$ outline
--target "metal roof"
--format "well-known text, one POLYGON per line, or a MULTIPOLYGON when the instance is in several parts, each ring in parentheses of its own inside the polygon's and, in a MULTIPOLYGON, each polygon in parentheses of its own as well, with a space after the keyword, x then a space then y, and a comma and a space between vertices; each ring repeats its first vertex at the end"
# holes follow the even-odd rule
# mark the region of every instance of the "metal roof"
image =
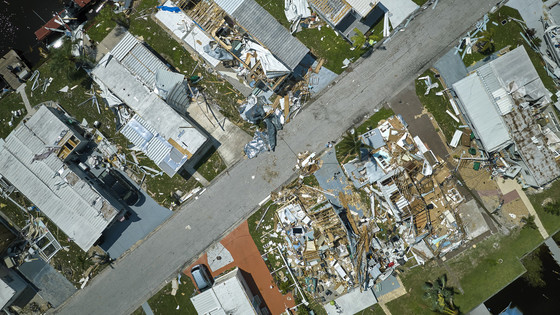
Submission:
POLYGON ((504 122, 492 100, 489 96, 478 74, 475 73, 452 85, 460 100, 459 105, 463 112, 481 141, 486 151, 493 152, 501 149, 511 143, 511 140, 504 122))
POLYGON ((374 148, 375 149, 377 149, 384 146, 385 142, 381 134, 380 129, 376 128, 374 129, 369 131, 365 133, 360 136, 361 140, 364 144, 374 148))
MULTIPOLYGON (((310 50, 296 38, 269 13, 256 2, 253 0, 243 0, 229 15, 236 20, 237 23, 244 28, 255 38, 268 49, 282 62, 293 71, 310 50)), ((226 1, 227 3, 236 2, 237 1, 226 1)))
POLYGON ((33 157, 37 154, 44 153, 49 146, 56 145, 61 133, 69 128, 48 108, 43 105, 28 121, 17 128, 8 136, 0 149, 0 173, 5 177, 33 203, 55 224, 82 249, 86 252, 90 248, 117 214, 117 210, 85 181, 80 178, 63 163, 54 153, 42 160, 32 162, 33 157))
POLYGON ((199 314, 217 314, 240 315, 257 314, 252 303, 252 293, 245 290, 249 288, 242 276, 238 268, 217 279, 211 289, 191 298, 192 303, 199 314))
POLYGON ((342 0, 309 0, 309 4, 313 9, 319 13, 319 15, 326 19, 336 26, 350 11, 352 8, 348 3, 342 0))
POLYGON ((231 16, 239 7, 245 0, 214 0, 214 2, 220 6, 227 14, 231 16))
POLYGON ((375 7, 379 1, 380 0, 346 0, 346 1, 362 18, 367 16, 375 7))
POLYGON ((24 263, 18 267, 18 271, 34 285, 38 289, 38 293, 42 298, 50 303, 55 308, 59 306, 72 296, 77 289, 61 274, 50 265, 37 256, 29 262, 24 263))
MULTIPOLYGON (((186 159, 177 160, 176 155, 161 155, 166 145, 168 154, 171 150, 170 146, 177 148, 183 157, 189 158, 199 152, 208 139, 201 130, 178 113, 141 81, 135 79, 135 77, 126 67, 119 63, 118 59, 105 56, 92 71, 93 79, 103 84, 144 120, 145 125, 154 130, 153 134, 158 135, 160 139, 164 139, 167 144, 160 142, 152 142, 145 148, 155 152, 149 155, 169 176, 173 176, 178 169, 185 163, 186 159)), ((131 142, 134 137, 129 129, 123 130, 131 142)))
POLYGON ((160 70, 169 70, 169 67, 155 55, 143 44, 134 37, 131 33, 127 32, 121 41, 111 50, 110 54, 122 64, 129 71, 143 82, 144 84, 153 89, 156 81, 156 73, 160 70))

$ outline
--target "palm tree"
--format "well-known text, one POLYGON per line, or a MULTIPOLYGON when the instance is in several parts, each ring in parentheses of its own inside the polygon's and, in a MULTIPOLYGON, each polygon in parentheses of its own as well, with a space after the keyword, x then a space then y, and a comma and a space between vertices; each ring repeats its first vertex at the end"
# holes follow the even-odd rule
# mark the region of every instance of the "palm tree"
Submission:
POLYGON ((494 44, 494 40, 493 38, 495 33, 493 29, 490 29, 480 32, 481 37, 478 41, 479 52, 483 54, 488 55, 494 52, 495 48, 494 44))
POLYGON ((338 143, 337 149, 342 156, 344 156, 342 163, 350 156, 358 156, 362 160, 361 148, 365 146, 362 142, 355 130, 351 130, 346 133, 343 137, 339 144, 338 143))
POLYGON ((453 302, 453 296, 455 292, 453 288, 447 286, 447 279, 445 274, 438 278, 435 282, 428 282, 424 283, 423 288, 424 292, 424 300, 428 301, 433 311, 443 314, 452 315, 458 315, 459 311, 453 302))

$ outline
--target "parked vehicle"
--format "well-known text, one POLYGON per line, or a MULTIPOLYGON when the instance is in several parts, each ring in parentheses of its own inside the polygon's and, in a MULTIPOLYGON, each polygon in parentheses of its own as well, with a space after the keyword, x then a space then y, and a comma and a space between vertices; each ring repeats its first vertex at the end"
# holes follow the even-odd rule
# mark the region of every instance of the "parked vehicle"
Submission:
POLYGON ((204 264, 200 264, 195 266, 191 269, 191 273, 197 287, 200 292, 202 292, 212 287, 214 281, 210 273, 207 268, 204 264))
POLYGON ((118 198, 124 201, 127 205, 132 206, 136 204, 140 198, 140 193, 137 188, 132 185, 121 173, 115 170, 111 169, 106 169, 99 177, 102 182, 107 186, 108 190, 112 193, 118 198))

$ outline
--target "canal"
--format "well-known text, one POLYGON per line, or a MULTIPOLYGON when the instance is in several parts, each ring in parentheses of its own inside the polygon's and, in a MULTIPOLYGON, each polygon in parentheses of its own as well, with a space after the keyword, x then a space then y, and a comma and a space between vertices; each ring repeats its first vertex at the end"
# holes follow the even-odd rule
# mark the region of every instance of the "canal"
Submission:
POLYGON ((38 48, 44 46, 36 40, 34 32, 52 18, 54 13, 60 11, 64 8, 64 4, 69 2, 69 0, 0 0, 0 38, 0 56, 2 56, 12 48, 21 55, 28 63, 31 67, 39 62, 40 56, 38 48))
MULTIPOLYGON (((520 277, 488 300, 484 304, 489 309, 492 314, 498 314, 506 308, 511 303, 511 307, 516 307, 522 312, 529 315, 534 314, 544 315, 551 314, 560 314, 560 299, 557 298, 560 294, 560 267, 553 258, 547 246, 543 244, 535 252, 535 258, 539 258, 542 263, 542 277, 539 277, 545 282, 539 286, 535 286, 530 284, 526 277, 520 277)), ((527 264, 525 258, 523 263, 527 264)))

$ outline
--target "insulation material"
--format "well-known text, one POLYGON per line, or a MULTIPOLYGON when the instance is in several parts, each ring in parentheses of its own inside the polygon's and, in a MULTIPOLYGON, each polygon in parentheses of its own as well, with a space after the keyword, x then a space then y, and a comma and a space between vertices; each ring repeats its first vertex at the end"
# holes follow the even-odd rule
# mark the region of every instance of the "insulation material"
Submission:
POLYGON ((311 16, 311 12, 307 0, 285 0, 285 13, 286 17, 289 22, 293 22, 301 18, 306 18, 311 16))
POLYGON ((286 66, 273 56, 271 52, 257 43, 250 41, 246 41, 244 51, 241 55, 246 57, 248 52, 250 56, 252 51, 256 53, 256 58, 261 64, 267 78, 274 78, 282 76, 290 73, 290 70, 286 66))

